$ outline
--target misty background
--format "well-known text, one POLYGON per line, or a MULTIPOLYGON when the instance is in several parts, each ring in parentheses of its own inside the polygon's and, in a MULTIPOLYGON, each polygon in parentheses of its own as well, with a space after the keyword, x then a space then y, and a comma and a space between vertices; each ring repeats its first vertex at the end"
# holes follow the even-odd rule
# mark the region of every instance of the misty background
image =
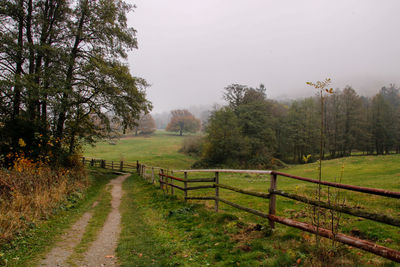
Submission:
POLYGON ((129 65, 133 74, 144 78, 152 85, 147 90, 147 94, 154 106, 152 113, 156 121, 160 117, 168 116, 170 110, 178 108, 189 108, 194 115, 201 118, 206 110, 211 108, 213 104, 222 102, 222 89, 233 82, 255 87, 262 83, 267 87, 267 97, 279 100, 287 100, 309 96, 315 93, 313 89, 306 85, 307 81, 321 80, 327 77, 332 78, 332 87, 341 88, 349 84, 361 95, 372 95, 382 87, 390 83, 400 84, 400 38, 399 33, 400 17, 397 13, 400 9, 400 1, 394 0, 379 1, 367 0, 334 1, 322 0, 287 1, 243 0, 171 0, 167 1, 155 0, 134 0, 129 2, 138 6, 129 16, 129 24, 137 30, 139 49, 129 53, 129 65))

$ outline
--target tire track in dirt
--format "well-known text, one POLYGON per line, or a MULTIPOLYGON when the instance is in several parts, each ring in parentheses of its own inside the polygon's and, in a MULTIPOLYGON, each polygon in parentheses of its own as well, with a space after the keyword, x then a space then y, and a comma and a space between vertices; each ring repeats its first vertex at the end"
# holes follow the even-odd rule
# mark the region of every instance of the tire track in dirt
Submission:
POLYGON ((80 219, 69 229, 69 231, 63 234, 61 239, 54 247, 46 256, 46 258, 42 260, 39 266, 65 266, 64 263, 68 257, 72 254, 74 247, 80 242, 85 231, 87 225, 92 216, 92 212, 88 211, 82 215, 80 219))
POLYGON ((122 188, 122 184, 131 174, 126 174, 116 178, 112 180, 109 184, 113 186, 111 190, 112 199, 111 202, 112 208, 105 222, 103 227, 96 240, 92 244, 87 252, 85 253, 83 262, 76 263, 79 266, 118 266, 118 262, 115 255, 115 251, 117 247, 118 240, 121 230, 121 215, 119 209, 123 192, 122 188))
MULTIPOLYGON (((112 185, 111 194, 112 198, 111 203, 111 211, 108 215, 106 220, 97 238, 92 244, 84 255, 83 260, 74 264, 77 266, 118 266, 117 257, 116 259, 115 252, 121 228, 121 215, 119 209, 123 193, 122 184, 131 174, 124 174, 110 181, 108 185, 112 185)), ((78 245, 92 216, 92 212, 88 211, 71 227, 69 231, 63 234, 61 241, 57 243, 53 249, 47 254, 45 259, 40 262, 39 266, 70 266, 65 261, 72 255, 74 247, 78 245)))

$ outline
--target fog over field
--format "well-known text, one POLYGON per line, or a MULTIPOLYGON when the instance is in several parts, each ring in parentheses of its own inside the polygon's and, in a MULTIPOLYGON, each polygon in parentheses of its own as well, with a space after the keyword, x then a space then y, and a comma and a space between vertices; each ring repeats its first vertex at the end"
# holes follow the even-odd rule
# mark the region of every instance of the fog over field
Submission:
POLYGON ((254 0, 250 1, 228 0, 171 0, 167 1, 155 0, 137 0, 131 2, 137 5, 136 11, 129 15, 129 24, 137 30, 139 50, 130 52, 129 63, 133 74, 147 79, 152 86, 148 89, 148 96, 155 106, 153 111, 157 113, 195 105, 209 105, 221 101, 222 89, 229 84, 238 83, 256 87, 260 82, 266 85, 268 98, 287 99, 312 95, 314 91, 305 85, 306 81, 322 80, 327 77, 332 78, 332 86, 341 88, 350 84, 359 94, 370 95, 377 92, 381 87, 390 83, 400 84, 400 70, 398 66, 400 58, 399 15, 400 1, 394 0, 379 1, 367 0, 331 1, 327 0, 281 1, 254 0))

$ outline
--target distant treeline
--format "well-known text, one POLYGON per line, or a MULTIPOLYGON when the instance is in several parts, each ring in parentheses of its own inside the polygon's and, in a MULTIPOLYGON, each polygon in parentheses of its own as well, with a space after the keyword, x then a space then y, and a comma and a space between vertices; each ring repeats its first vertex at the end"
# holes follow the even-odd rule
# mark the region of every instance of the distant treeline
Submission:
MULTIPOLYGON (((206 136, 201 147, 202 160, 196 165, 227 165, 241 167, 268 168, 281 161, 297 163, 316 160, 320 149, 321 101, 319 97, 311 97, 285 104, 267 98, 265 89, 263 85, 258 88, 252 88, 242 85, 234 84, 225 88, 224 98, 229 104, 212 112, 206 128, 206 136)), ((359 152, 365 154, 378 154, 399 153, 400 147, 400 101, 399 88, 392 84, 382 88, 375 96, 371 97, 360 96, 351 86, 334 90, 332 94, 328 94, 324 97, 323 114, 323 156, 331 158, 347 156, 354 152, 359 152)))

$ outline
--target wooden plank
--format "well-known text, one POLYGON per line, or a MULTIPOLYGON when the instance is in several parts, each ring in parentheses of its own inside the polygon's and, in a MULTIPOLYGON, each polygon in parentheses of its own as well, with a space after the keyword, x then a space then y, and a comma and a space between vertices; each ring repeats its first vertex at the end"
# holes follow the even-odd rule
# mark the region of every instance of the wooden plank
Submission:
MULTIPOLYGON (((171 195, 174 195, 174 188, 173 183, 174 179, 171 178, 170 182, 171 186, 171 195)), ((171 171, 171 177, 173 177, 173 171, 171 171)))
POLYGON ((320 201, 311 199, 301 196, 289 193, 280 190, 276 190, 272 192, 278 195, 298 201, 327 209, 333 210, 351 215, 383 223, 390 225, 396 226, 400 227, 400 220, 390 216, 381 214, 373 213, 369 212, 343 205, 331 205, 325 202, 320 201))
POLYGON ((188 184, 189 183, 198 182, 215 182, 215 178, 195 178, 193 179, 187 179, 188 184))
POLYGON ((184 179, 183 178, 175 177, 170 175, 162 174, 162 176, 167 178, 168 180, 168 178, 179 181, 184 182, 184 179))
POLYGON ((270 174, 273 172, 269 170, 245 170, 227 169, 191 169, 189 170, 173 170, 176 172, 189 172, 187 173, 194 172, 211 172, 216 173, 214 172, 225 173, 240 173, 259 174, 270 174))
POLYGON ((218 198, 218 200, 224 203, 236 208, 253 214, 264 218, 268 218, 269 215, 260 211, 246 207, 242 206, 224 199, 220 198, 218 198))
POLYGON ((356 186, 337 183, 324 181, 319 181, 314 179, 302 177, 297 176, 289 174, 273 171, 274 174, 291 178, 308 182, 339 188, 365 193, 383 196, 394 198, 400 198, 400 192, 391 191, 387 190, 372 188, 362 187, 356 186))
POLYGON ((246 190, 234 187, 222 184, 215 184, 215 186, 226 189, 240 193, 250 195, 257 197, 268 199, 269 199, 270 195, 270 194, 262 192, 258 192, 254 191, 246 190))
MULTIPOLYGON (((215 189, 215 212, 218 212, 219 208, 219 187, 214 185, 215 189)), ((215 184, 218 185, 219 183, 219 173, 217 172, 215 172, 215 184)))
POLYGON ((165 186, 169 186, 180 189, 180 190, 185 191, 185 188, 182 187, 177 185, 171 184, 167 182, 162 181, 161 183, 165 185, 165 186))
POLYGON ((400 262, 400 251, 385 247, 372 242, 366 240, 362 240, 354 237, 345 235, 340 233, 336 234, 333 234, 332 231, 319 227, 317 232, 317 227, 306 223, 297 221, 290 219, 279 217, 275 215, 268 215, 269 219, 282 224, 293 227, 312 233, 320 235, 320 236, 335 240, 348 245, 370 252, 388 259, 392 260, 396 262, 400 262))
MULTIPOLYGON (((199 178, 189 179, 181 178, 170 175, 163 174, 162 176, 179 181, 184 182, 215 182, 215 178, 199 178)), ((174 172, 172 171, 171 171, 172 173, 174 172)))
POLYGON ((187 200, 187 196, 188 196, 187 192, 186 188, 187 190, 187 185, 188 175, 186 171, 184 174, 184 181, 185 179, 184 186, 184 190, 185 188, 184 193, 185 203, 187 200))
POLYGON ((215 200, 215 197, 185 197, 185 200, 215 200))
MULTIPOLYGON (((276 195, 273 193, 276 189, 277 177, 278 176, 274 173, 271 174, 270 188, 270 192, 269 209, 269 215, 275 215, 276 213, 276 195)), ((272 229, 274 229, 275 225, 273 220, 269 220, 269 224, 272 229)))
POLYGON ((162 177, 163 172, 163 169, 160 169, 159 175, 159 179, 160 189, 162 189, 164 192, 163 183, 162 184, 163 180, 162 182, 163 176, 162 177))
POLYGON ((215 186, 213 185, 207 185, 203 186, 199 186, 191 187, 187 187, 186 190, 193 190, 204 189, 215 188, 215 186))

